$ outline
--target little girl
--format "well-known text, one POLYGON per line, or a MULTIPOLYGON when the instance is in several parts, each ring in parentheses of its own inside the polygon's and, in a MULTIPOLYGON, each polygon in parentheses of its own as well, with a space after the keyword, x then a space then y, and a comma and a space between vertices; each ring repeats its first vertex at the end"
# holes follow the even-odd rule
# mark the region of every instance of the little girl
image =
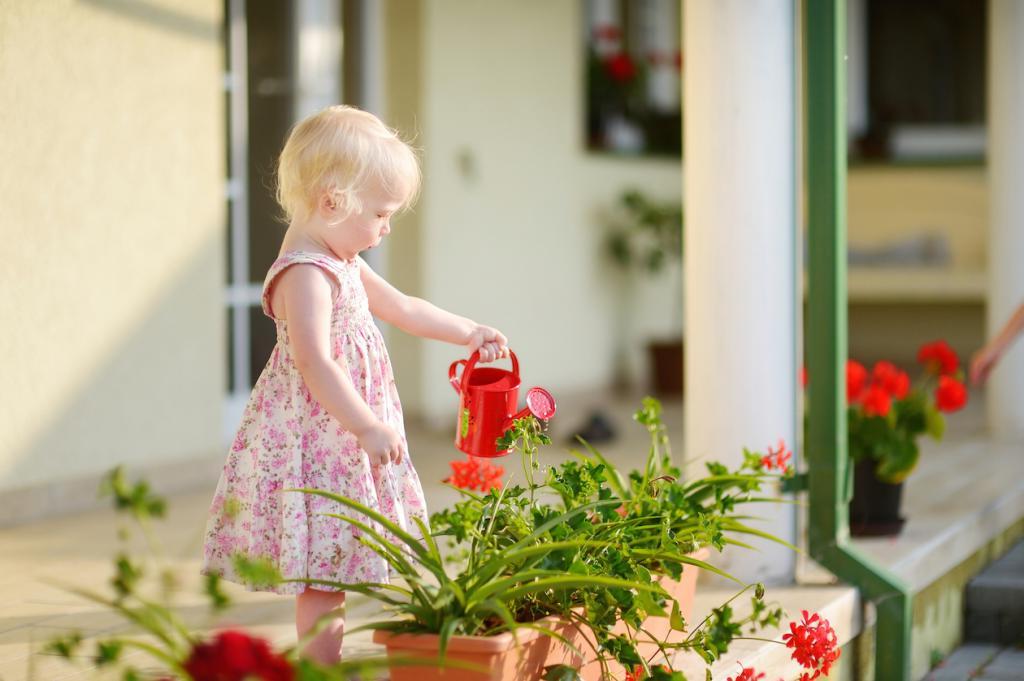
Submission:
MULTIPOLYGON (((308 578, 347 582, 388 582, 388 566, 382 558, 361 543, 350 524, 321 514, 347 512, 340 504, 320 496, 282 490, 286 488, 316 488, 340 494, 374 508, 413 534, 419 535, 414 516, 428 522, 422 487, 408 454, 402 411, 386 349, 373 315, 415 335, 461 345, 485 362, 508 356, 507 340, 500 332, 399 292, 373 271, 357 254, 374 246, 389 232, 392 215, 410 206, 419 190, 420 170, 414 151, 374 115, 349 106, 332 106, 301 121, 293 129, 279 158, 277 197, 289 221, 279 256, 267 272, 262 295, 263 312, 276 321, 277 343, 252 392, 210 505, 200 572, 247 585, 247 589, 296 595, 296 632, 301 639, 320 617, 344 604, 345 593, 329 586, 290 582, 263 589, 246 582, 233 568, 233 555, 269 559, 286 578, 308 578)), ((344 622, 339 616, 311 640, 301 654, 327 665, 339 661, 344 622)))

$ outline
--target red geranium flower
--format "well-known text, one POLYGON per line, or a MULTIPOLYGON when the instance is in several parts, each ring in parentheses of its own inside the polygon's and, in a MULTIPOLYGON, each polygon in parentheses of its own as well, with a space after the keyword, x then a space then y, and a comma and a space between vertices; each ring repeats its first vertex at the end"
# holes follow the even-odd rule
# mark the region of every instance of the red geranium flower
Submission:
POLYGON ((634 62, 630 55, 623 52, 619 52, 606 60, 605 65, 610 76, 615 80, 621 82, 625 82, 631 80, 636 74, 636 67, 634 62))
POLYGON ((932 373, 942 375, 949 375, 955 373, 959 364, 959 360, 954 350, 943 340, 937 340, 920 346, 917 358, 918 362, 925 366, 926 370, 932 373))
POLYGON ((867 371, 863 365, 853 360, 848 360, 846 366, 846 381, 847 399, 850 403, 856 401, 861 395, 866 385, 867 379, 867 371))
POLYGON ((806 367, 801 367, 799 371, 799 380, 802 388, 806 388, 808 384, 808 375, 806 367))
POLYGON ((741 673, 735 677, 728 677, 726 681, 759 681, 765 678, 765 673, 759 673, 753 668, 741 667, 741 673))
POLYGON ((485 493, 491 489, 501 487, 501 479, 504 473, 504 467, 493 465, 484 459, 468 455, 467 461, 450 461, 452 475, 443 481, 463 489, 478 490, 485 493))
POLYGON ((967 391, 964 384, 947 375, 939 376, 939 382, 935 392, 936 407, 941 411, 946 412, 953 412, 962 408, 965 404, 967 400, 967 391))
POLYGON ((899 399, 903 399, 909 391, 910 383, 909 376, 889 361, 880 361, 875 364, 872 375, 873 382, 878 384, 892 397, 899 399))
POLYGON ((196 644, 192 650, 189 658, 183 665, 185 669, 195 681, 241 681, 256 679, 263 681, 293 681, 295 673, 288 662, 283 657, 272 652, 267 641, 236 630, 226 630, 218 633, 212 641, 196 644))
POLYGON ((866 415, 883 417, 887 416, 891 408, 891 399, 889 393, 880 385, 876 384, 872 384, 863 395, 860 401, 866 415))
POLYGON ((788 471, 790 461, 792 454, 786 447, 784 440, 780 438, 776 451, 769 447, 766 454, 761 460, 761 466, 767 470, 777 469, 783 472, 788 471))
POLYGON ((832 665, 840 656, 841 652, 838 647, 838 641, 836 633, 828 621, 822 618, 816 613, 812 616, 804 609, 802 623, 790 622, 790 632, 782 636, 786 646, 794 649, 791 657, 805 668, 811 670, 813 674, 805 673, 801 675, 800 681, 811 681, 829 673, 832 665))

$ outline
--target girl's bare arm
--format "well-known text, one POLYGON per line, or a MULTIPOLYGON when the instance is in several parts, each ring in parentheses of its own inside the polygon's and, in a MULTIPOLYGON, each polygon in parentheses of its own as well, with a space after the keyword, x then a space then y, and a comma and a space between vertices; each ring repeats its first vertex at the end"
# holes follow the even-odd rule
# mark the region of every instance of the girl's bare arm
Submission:
POLYGON ((404 294, 374 272, 365 262, 360 259, 361 277, 368 296, 371 311, 376 317, 413 335, 444 341, 454 344, 467 346, 470 352, 479 349, 481 360, 485 362, 508 356, 507 338, 493 327, 478 324, 469 319, 446 311, 422 299, 404 294))

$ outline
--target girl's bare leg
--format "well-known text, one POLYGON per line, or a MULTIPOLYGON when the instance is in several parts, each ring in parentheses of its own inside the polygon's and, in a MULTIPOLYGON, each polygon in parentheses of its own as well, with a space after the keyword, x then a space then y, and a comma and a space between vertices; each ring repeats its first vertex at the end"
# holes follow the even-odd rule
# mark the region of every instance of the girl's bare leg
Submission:
MULTIPOLYGON (((345 592, 331 592, 308 588, 305 592, 296 596, 296 634, 300 638, 312 629, 316 622, 322 615, 343 605, 345 600, 345 592)), ((344 627, 344 617, 338 616, 331 619, 320 632, 299 651, 300 656, 321 664, 329 665, 337 663, 341 657, 341 650, 344 627)))

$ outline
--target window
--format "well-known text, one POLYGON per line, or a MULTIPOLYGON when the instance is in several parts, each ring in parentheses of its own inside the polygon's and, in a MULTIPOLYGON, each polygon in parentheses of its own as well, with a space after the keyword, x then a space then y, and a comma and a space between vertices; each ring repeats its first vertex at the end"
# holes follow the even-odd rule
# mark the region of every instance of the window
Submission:
POLYGON ((586 142, 588 149, 621 153, 680 156, 682 147, 681 82, 682 59, 680 35, 681 21, 680 0, 585 0, 586 104, 586 142))
POLYGON ((851 68, 851 158, 905 160, 983 159, 985 153, 987 5, 983 0, 851 0, 850 59, 859 63, 851 68), (857 114, 858 100, 863 113, 857 114))

